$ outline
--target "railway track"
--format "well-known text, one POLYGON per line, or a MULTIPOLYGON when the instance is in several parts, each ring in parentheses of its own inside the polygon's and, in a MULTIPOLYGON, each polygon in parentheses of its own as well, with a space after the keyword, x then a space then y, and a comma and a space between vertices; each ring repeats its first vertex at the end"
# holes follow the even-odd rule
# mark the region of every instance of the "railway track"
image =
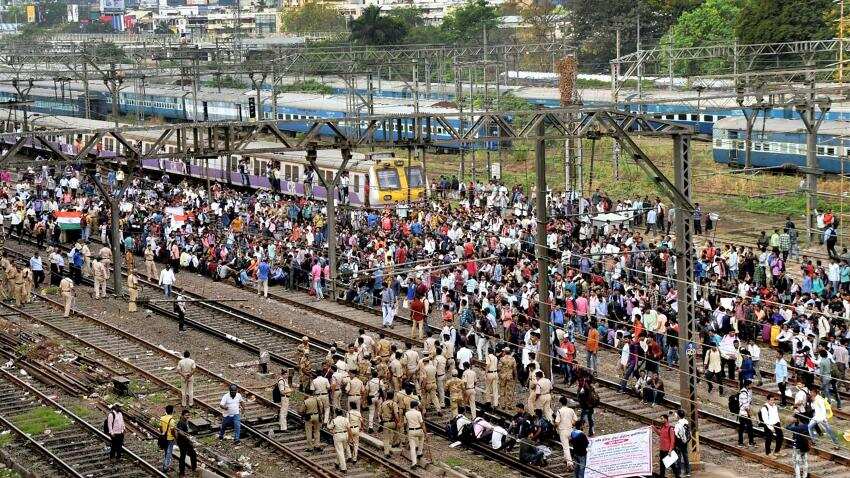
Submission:
MULTIPOLYGON (((387 337, 407 343, 419 343, 407 336, 379 326, 375 320, 380 311, 364 307, 354 307, 328 301, 319 303, 313 302, 307 294, 290 291, 278 286, 274 291, 270 288, 269 296, 286 304, 365 329, 384 333, 387 337)), ((793 466, 788 458, 777 460, 751 450, 737 447, 737 422, 729 417, 703 409, 700 410, 700 438, 703 444, 728 452, 787 473, 793 473, 793 466)), ((676 400, 666 399, 663 407, 652 407, 633 395, 621 393, 616 379, 597 378, 597 383, 603 386, 599 391, 601 403, 600 407, 620 416, 648 425, 660 424, 661 413, 677 410, 680 405, 676 400)), ((847 457, 823 448, 816 448, 809 454, 811 476, 850 477, 850 461, 847 457)), ((619 357, 607 350, 604 355, 600 352, 599 362, 617 363, 619 357)), ((554 392, 575 398, 575 394, 560 385, 555 385, 554 392)), ((409 318, 397 315, 395 320, 409 326, 409 318)), ((428 330, 439 333, 439 329, 429 326, 428 330)), ((762 431, 757 428, 754 433, 761 437, 762 431)), ((786 436, 786 445, 790 445, 790 438, 786 436)), ((763 394, 768 392, 762 387, 763 394)))
POLYGON ((110 463, 105 447, 109 442, 109 437, 99 430, 25 381, 5 369, 0 369, 0 423, 35 450, 66 476, 81 478, 116 478, 166 477, 158 468, 137 454, 125 448, 126 458, 119 464, 110 463))
MULTIPOLYGON (((291 291, 279 286, 272 286, 269 291, 270 298, 289 305, 367 330, 384 333, 387 337, 405 343, 419 343, 402 334, 380 327, 375 319, 379 312, 368 308, 340 304, 329 301, 313 302, 307 294, 291 291)), ((700 438, 704 444, 742 457, 750 461, 755 461, 784 472, 793 473, 793 467, 788 459, 777 460, 749 450, 735 446, 736 422, 730 418, 702 409, 701 416, 700 438)), ((643 424, 657 424, 662 411, 676 410, 680 405, 674 400, 666 400, 663 407, 651 408, 632 395, 623 394, 617 391, 618 385, 615 380, 598 379, 603 388, 600 392, 601 407, 615 414, 643 424)), ((812 476, 850 476, 846 471, 850 461, 847 457, 819 448, 810 453, 812 476)), ((251 320, 269 333, 280 326, 255 316, 251 320)), ((216 303, 217 308, 228 310, 234 317, 245 316, 246 311, 216 303)), ((575 394, 557 385, 554 391, 571 397, 575 394)), ((395 320, 409 325, 409 319, 397 315, 395 320)), ((184 296, 203 298, 184 290, 184 296)), ((204 322, 198 321, 190 325, 203 328, 204 322)), ((617 359, 611 357, 600 357, 600 361, 617 359)), ((251 343, 244 340, 234 340, 235 336, 230 341, 251 343)), ((758 428, 755 435, 762 435, 758 428)), ((439 333, 435 327, 428 328, 439 333)))
MULTIPOLYGON (((75 311, 77 315, 67 318, 62 317, 60 304, 45 296, 37 296, 36 300, 19 308, 3 303, 4 307, 13 309, 27 319, 45 326, 65 337, 72 339, 121 364, 136 375, 140 376, 179 396, 179 389, 173 385, 176 376, 172 369, 179 358, 175 353, 165 350, 130 333, 112 326, 100 319, 75 311)), ((341 474, 333 469, 333 457, 327 455, 309 456, 302 452, 306 447, 306 438, 298 425, 303 422, 297 414, 290 412, 289 420, 294 426, 287 432, 272 431, 277 427, 278 406, 254 391, 239 387, 240 392, 249 399, 244 410, 242 429, 246 435, 286 456, 315 476, 324 477, 337 477, 341 474)), ((195 380, 195 403, 210 416, 218 416, 217 403, 229 383, 210 370, 199 366, 195 380)), ((362 454, 365 459, 352 466, 346 476, 361 477, 381 476, 382 471, 388 472, 390 476, 413 476, 403 467, 376 457, 374 453, 364 449, 362 454)))
MULTIPOLYGON (((48 354, 57 350, 59 346, 46 336, 17 328, 7 329, 0 333, 0 356, 9 360, 8 364, 19 369, 34 380, 30 384, 48 394, 53 394, 58 391, 65 392, 55 399, 66 406, 79 407, 81 416, 93 426, 101 426, 102 418, 109 412, 112 404, 105 396, 98 393, 102 386, 112 387, 117 373, 102 363, 89 363, 79 351, 66 347, 61 347, 62 352, 72 354, 73 359, 67 362, 51 360, 41 356, 40 349, 47 343, 48 354), (77 397, 86 397, 85 402, 97 410, 91 414, 92 409, 82 404, 77 397), (21 355, 20 350, 35 351, 34 358, 29 352, 21 355)), ((159 416, 146 410, 138 403, 131 403, 122 409, 126 428, 124 448, 135 452, 149 462, 158 463, 162 461, 162 451, 151 445, 159 432, 159 416)), ((195 445, 199 466, 207 477, 224 477, 232 475, 220 465, 230 466, 226 458, 211 452, 197 441, 195 445)), ((132 401, 134 397, 125 397, 132 401)))
MULTIPOLYGON (((272 360, 276 363, 290 368, 297 368, 296 348, 303 334, 256 316, 249 315, 246 311, 232 307, 188 290, 175 287, 174 291, 178 291, 192 301, 187 303, 186 324, 202 332, 259 355, 260 350, 268 351, 272 360)), ((553 448, 557 447, 558 452, 550 456, 548 468, 542 468, 522 463, 512 454, 495 450, 486 445, 476 444, 470 447, 471 451, 486 458, 496 460, 520 472, 525 476, 533 476, 553 478, 558 476, 553 470, 566 468, 559 442, 548 443, 553 448)), ((320 366, 321 359, 334 344, 315 338, 310 338, 310 346, 318 353, 312 356, 311 362, 314 370, 320 366)), ((426 422, 429 430, 447 439, 446 426, 450 417, 429 417, 426 422)), ((140 296, 149 298, 161 294, 161 287, 140 278, 140 296)), ((149 308, 159 314, 176 320, 176 314, 152 302, 145 303, 143 299, 139 305, 149 308)), ((507 422, 512 418, 507 412, 493 410, 488 415, 489 419, 507 422)), ((10 252, 21 257, 17 251, 10 252)), ((196 382, 196 396, 198 386, 196 382)))

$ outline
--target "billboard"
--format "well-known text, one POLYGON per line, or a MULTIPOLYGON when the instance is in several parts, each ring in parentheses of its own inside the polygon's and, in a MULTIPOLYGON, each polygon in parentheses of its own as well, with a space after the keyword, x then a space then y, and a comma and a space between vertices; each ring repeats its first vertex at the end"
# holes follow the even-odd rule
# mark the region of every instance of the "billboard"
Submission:
POLYGON ((36 21, 36 6, 34 5, 26 5, 26 10, 25 8, 27 20, 28 23, 35 23, 36 21))
POLYGON ((612 434, 591 438, 589 447, 587 451, 587 457, 585 478, 620 478, 652 475, 653 458, 652 451, 652 428, 646 427, 625 432, 612 434))
POLYGON ((101 13, 123 13, 125 9, 125 4, 124 0, 100 0, 100 9, 101 13))
POLYGON ((79 22, 79 5, 75 4, 68 4, 67 7, 67 21, 70 23, 75 23, 79 22))

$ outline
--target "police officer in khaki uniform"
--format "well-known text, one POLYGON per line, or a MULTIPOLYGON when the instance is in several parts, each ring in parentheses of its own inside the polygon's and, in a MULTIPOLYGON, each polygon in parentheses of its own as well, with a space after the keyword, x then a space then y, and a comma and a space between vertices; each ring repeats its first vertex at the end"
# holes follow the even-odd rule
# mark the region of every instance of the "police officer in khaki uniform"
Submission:
POLYGON ((87 242, 81 245, 81 252, 83 256, 84 260, 82 271, 82 273, 87 275, 91 274, 91 256, 92 254, 87 242))
POLYGON ((12 284, 12 293, 16 306, 20 307, 23 303, 23 298, 24 280, 21 274, 13 264, 7 272, 8 279, 12 284))
POLYGON ((307 451, 321 451, 320 442, 320 431, 321 427, 320 410, 320 405, 318 399, 314 396, 309 396, 304 401, 304 410, 303 415, 305 423, 305 429, 307 444, 307 451))
POLYGON ((458 415, 458 408, 463 405, 464 391, 465 386, 463 381, 457 376, 457 372, 453 370, 451 373, 451 377, 446 383, 446 388, 449 393, 449 404, 451 416, 453 417, 458 415))
POLYGON ((99 251, 100 259, 101 264, 103 265, 108 275, 111 265, 113 261, 112 252, 108 246, 104 245, 99 251))
POLYGON ((376 345, 376 352, 378 356, 380 361, 384 363, 388 363, 391 359, 391 342, 387 339, 383 333, 379 333, 379 339, 376 345))
POLYGON ((447 378, 447 374, 448 370, 447 361, 444 355, 441 347, 437 347, 435 350, 436 355, 434 356, 433 361, 436 371, 436 393, 441 407, 445 406, 445 385, 447 378))
POLYGON ((398 391, 401 389, 401 385, 405 370, 401 362, 403 356, 401 352, 396 352, 395 357, 392 358, 389 363, 389 369, 393 390, 398 391))
POLYGON ((32 291, 34 286, 33 279, 33 273, 29 266, 24 266, 21 271, 21 278, 23 279, 22 298, 24 303, 28 303, 32 301, 32 291))
POLYGON ((368 430, 371 434, 373 430, 373 424, 376 410, 379 410, 380 406, 380 397, 384 387, 381 380, 378 376, 378 372, 374 370, 370 379, 365 385, 364 393, 366 398, 366 404, 368 408, 368 430))
POLYGON ((336 409, 334 418, 329 425, 329 429, 333 436, 333 441, 338 460, 338 463, 334 465, 344 473, 347 469, 347 459, 351 458, 349 446, 351 433, 350 428, 350 423, 347 417, 344 417, 342 409, 336 409))
POLYGON ((132 269, 129 269, 127 277, 127 282, 129 299, 128 304, 128 312, 137 312, 138 287, 139 281, 137 277, 132 269))
POLYGON ((145 249, 144 254, 146 274, 149 282, 158 279, 159 275, 154 260, 154 253, 152 248, 149 244, 145 249))
POLYGON ((382 438, 384 451, 384 455, 389 457, 391 453, 391 449, 398 446, 400 442, 399 434, 400 426, 400 419, 399 410, 394 398, 394 394, 392 390, 386 391, 386 397, 380 408, 380 423, 382 430, 382 438))
POLYGON ((553 411, 551 405, 551 396, 552 384, 551 380, 545 377, 543 371, 539 370, 536 373, 537 381, 535 393, 535 399, 536 409, 542 409, 545 418, 552 423, 553 420, 553 411))
POLYGON ((92 263, 92 268, 94 280, 94 299, 101 299, 101 294, 106 298, 106 288, 107 270, 104 265, 104 261, 99 261, 95 259, 92 263))
POLYGON ((349 380, 347 374, 344 370, 340 370, 336 365, 331 365, 332 374, 330 384, 330 400, 331 406, 335 409, 341 408, 341 397, 343 392, 346 388, 349 380))
POLYGON ((196 370, 196 362, 190 357, 190 353, 188 350, 183 352, 183 358, 177 363, 177 372, 181 378, 181 403, 184 408, 193 406, 194 394, 194 374, 196 370))
POLYGON ((287 431, 288 427, 287 420, 290 398, 292 394, 292 389, 290 384, 288 371, 286 368, 282 368, 280 377, 276 385, 280 393, 281 398, 279 416, 279 426, 281 431, 287 431))
POLYGON ((3 251, 0 260, 0 293, 2 296, 2 300, 6 300, 9 298, 9 294, 10 284, 8 276, 8 271, 12 265, 7 257, 3 251))
POLYGON ((361 430, 365 425, 362 415, 358 407, 352 407, 348 412, 347 418, 349 422, 350 438, 350 456, 353 464, 357 462, 359 450, 360 434, 361 430))
POLYGON ((311 365, 309 356, 310 350, 308 337, 304 336, 301 343, 297 348, 299 379, 299 389, 303 392, 307 390, 311 370, 311 365))
POLYGON ((330 404, 328 395, 330 388, 330 382, 323 376, 319 375, 312 380, 310 387, 313 394, 319 402, 320 406, 320 410, 323 416, 322 422, 326 424, 330 422, 330 404))
POLYGON ((362 400, 365 390, 365 386, 358 375, 354 375, 351 379, 349 379, 345 387, 345 391, 348 398, 348 408, 351 409, 355 408, 360 411, 362 400))
POLYGON ((494 408, 498 408, 500 395, 498 376, 498 359, 492 348, 489 348, 485 361, 485 379, 484 400, 490 403, 494 408))
POLYGON ((508 404, 513 404, 515 399, 515 384, 517 379, 516 360, 510 352, 510 349, 506 347, 500 352, 500 356, 498 364, 499 386, 500 391, 508 404))
POLYGON ((64 277, 60 282, 59 288, 64 299, 64 313, 63 317, 69 317, 74 297, 74 283, 70 277, 64 277))
POLYGON ((424 419, 418 408, 420 402, 412 401, 411 408, 404 413, 410 451, 410 459, 412 463, 411 468, 415 468, 419 466, 420 461, 423 455, 425 434, 426 432, 424 419))
POLYGON ((470 410, 471 416, 473 419, 477 417, 476 396, 476 390, 475 386, 476 382, 476 372, 472 369, 471 365, 467 365, 463 373, 462 378, 464 385, 464 402, 470 410))
POLYGON ((428 405, 433 405, 437 411, 438 415, 442 416, 442 404, 437 397, 437 369, 428 355, 423 358, 423 363, 419 370, 420 378, 420 386, 423 396, 423 409, 427 410, 428 405))

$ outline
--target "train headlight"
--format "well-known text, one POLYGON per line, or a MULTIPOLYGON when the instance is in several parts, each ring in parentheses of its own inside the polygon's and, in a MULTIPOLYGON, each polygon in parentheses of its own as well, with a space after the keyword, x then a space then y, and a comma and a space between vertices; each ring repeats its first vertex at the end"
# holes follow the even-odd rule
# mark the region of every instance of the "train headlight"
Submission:
POLYGON ((390 194, 385 194, 383 197, 383 198, 385 201, 389 201, 392 200, 392 195, 390 194))
POLYGON ((424 191, 420 191, 417 196, 419 198, 423 198, 424 196, 424 191))

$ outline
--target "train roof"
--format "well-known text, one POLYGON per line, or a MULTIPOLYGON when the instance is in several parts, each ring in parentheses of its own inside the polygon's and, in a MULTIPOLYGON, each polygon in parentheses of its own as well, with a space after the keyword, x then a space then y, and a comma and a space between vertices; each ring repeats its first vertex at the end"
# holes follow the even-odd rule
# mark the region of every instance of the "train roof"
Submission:
MULTIPOLYGON (((295 92, 285 92, 278 95, 278 105, 282 107, 312 111, 320 111, 339 112, 341 117, 348 110, 348 99, 346 95, 336 94, 329 95, 295 92)), ((247 103, 249 97, 254 97, 255 90, 224 89, 220 92, 211 87, 203 87, 198 92, 197 97, 199 101, 218 102, 247 103)), ((373 103, 375 114, 411 114, 415 113, 412 99, 399 99, 380 97, 375 97, 373 103)), ((166 85, 147 85, 144 89, 145 96, 150 97, 155 96, 162 97, 191 99, 192 91, 185 87, 166 85)), ((61 98, 62 92, 42 83, 34 86, 29 93, 33 96, 49 98, 54 97, 61 98)), ((425 113, 452 113, 455 109, 431 106, 438 100, 422 100, 418 111, 425 113)), ((82 84, 73 83, 70 88, 66 87, 64 94, 66 98, 82 94, 82 84)), ((89 90, 109 94, 105 85, 92 82, 89 90)), ((260 91, 264 103, 270 103, 270 91, 260 91)), ((10 85, 0 85, 0 91, 15 93, 14 88, 10 85)), ((121 91, 125 94, 139 94, 132 88, 128 87, 121 91)))
MULTIPOLYGON (((51 115, 38 113, 28 113, 28 119, 31 125, 49 130, 70 129, 109 129, 115 126, 114 122, 95 120, 66 116, 51 115)), ((329 168, 338 167, 342 160, 341 150, 337 149, 318 149, 316 165, 322 168, 329 168)), ((251 156, 261 158, 285 161, 297 160, 303 162, 306 157, 306 152, 300 151, 287 151, 276 153, 260 153, 251 156)), ((358 152, 352 152, 352 157, 346 169, 355 170, 376 164, 380 160, 371 159, 368 155, 358 152)), ((153 142, 159 138, 160 132, 151 132, 137 131, 124 135, 132 139, 147 139, 153 142)), ((10 119, 16 121, 22 121, 22 115, 19 111, 0 108, 0 119, 10 119)), ((270 148, 279 147, 280 143, 265 141, 252 141, 247 145, 251 148, 270 148)), ((118 123, 119 126, 133 126, 125 123, 118 123)))
MULTIPOLYGON (((805 134, 807 131, 802 120, 798 119, 757 119, 755 128, 759 131, 775 133, 805 134)), ((821 124, 817 134, 821 135, 842 136, 850 136, 850 121, 825 120, 821 124)), ((714 122, 714 129, 746 131, 746 119, 742 116, 730 116, 714 122)))

